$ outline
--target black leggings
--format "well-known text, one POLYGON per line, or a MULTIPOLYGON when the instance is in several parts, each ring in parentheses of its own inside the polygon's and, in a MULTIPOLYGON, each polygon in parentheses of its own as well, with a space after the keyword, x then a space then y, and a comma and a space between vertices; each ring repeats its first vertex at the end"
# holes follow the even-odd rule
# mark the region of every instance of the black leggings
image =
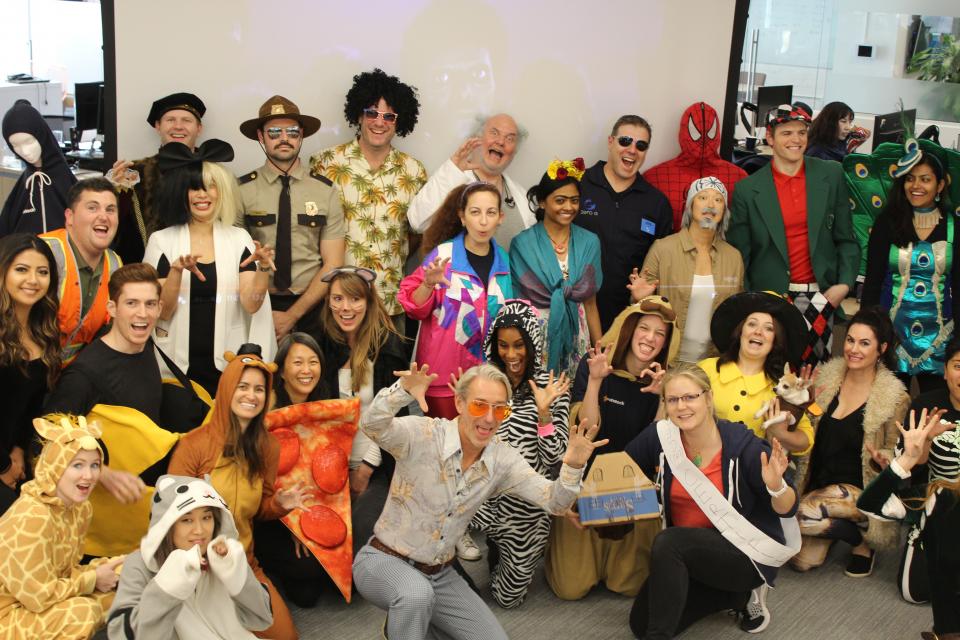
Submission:
POLYGON ((650 574, 636 598, 630 616, 630 627, 636 637, 647 640, 665 640, 673 637, 697 621, 713 613, 730 609, 740 610, 745 606, 752 590, 763 583, 763 579, 749 558, 713 529, 671 527, 660 532, 654 540, 651 553, 650 574))

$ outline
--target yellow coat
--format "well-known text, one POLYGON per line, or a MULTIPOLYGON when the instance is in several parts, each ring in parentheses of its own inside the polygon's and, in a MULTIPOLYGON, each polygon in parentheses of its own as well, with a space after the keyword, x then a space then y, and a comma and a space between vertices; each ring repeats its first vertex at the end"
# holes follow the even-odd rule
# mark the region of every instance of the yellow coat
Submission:
MULTIPOLYGON (((744 375, 735 362, 724 363, 717 371, 717 358, 710 358, 700 361, 699 365, 706 373, 710 380, 717 417, 725 420, 742 422, 761 438, 765 438, 765 431, 761 428, 764 418, 754 417, 764 402, 775 397, 774 387, 775 383, 763 372, 752 375, 744 375)), ((797 430, 807 435, 809 445, 807 449, 797 452, 797 455, 806 455, 812 447, 814 439, 814 428, 805 413, 797 426, 797 430)))

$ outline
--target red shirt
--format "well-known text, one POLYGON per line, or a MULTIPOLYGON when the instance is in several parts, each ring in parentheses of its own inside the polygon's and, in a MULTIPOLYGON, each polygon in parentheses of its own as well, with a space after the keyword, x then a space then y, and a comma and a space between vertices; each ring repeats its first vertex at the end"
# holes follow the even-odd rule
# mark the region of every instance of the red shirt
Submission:
MULTIPOLYGON (((685 527, 713 528, 713 524, 702 511, 676 477, 674 475, 670 491, 670 514, 672 526, 685 527)), ((722 449, 707 466, 700 469, 721 493, 723 493, 722 476, 722 449)))
POLYGON ((770 163, 784 224, 790 272, 789 283, 812 283, 816 282, 810 257, 807 215, 805 168, 803 164, 795 176, 786 175, 777 170, 774 162, 770 163))

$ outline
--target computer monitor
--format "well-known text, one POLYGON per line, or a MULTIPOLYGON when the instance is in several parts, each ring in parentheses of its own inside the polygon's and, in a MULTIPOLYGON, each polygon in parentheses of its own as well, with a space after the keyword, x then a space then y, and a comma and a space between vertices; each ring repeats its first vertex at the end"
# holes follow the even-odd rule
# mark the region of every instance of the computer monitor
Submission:
POLYGON ((100 134, 104 133, 103 86, 103 82, 93 82, 89 83, 75 83, 75 128, 80 131, 95 130, 100 134))
POLYGON ((792 102, 792 97, 793 85, 782 85, 780 86, 762 86, 757 89, 757 115, 756 128, 765 127, 768 113, 781 105, 790 105, 792 102))
POLYGON ((875 116, 873 135, 873 145, 874 149, 883 142, 891 142, 903 144, 908 137, 913 135, 916 124, 916 109, 909 109, 875 116))

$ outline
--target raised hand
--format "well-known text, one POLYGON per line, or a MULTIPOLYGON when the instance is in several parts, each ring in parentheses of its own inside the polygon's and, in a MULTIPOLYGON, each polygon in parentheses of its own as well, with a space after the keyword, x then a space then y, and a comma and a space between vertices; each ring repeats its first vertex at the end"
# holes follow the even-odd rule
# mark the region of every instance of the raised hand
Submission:
POLYGON ((602 379, 607 377, 613 370, 610 361, 612 358, 615 344, 610 344, 604 347, 598 342, 596 346, 589 348, 586 354, 588 366, 589 378, 602 379))
POLYGON ((801 367, 799 374, 799 378, 801 387, 806 388, 810 386, 816 374, 816 368, 810 364, 806 364, 801 367))
POLYGON ((481 146, 481 140, 479 137, 470 137, 451 155, 451 161, 462 171, 468 171, 476 169, 480 166, 473 158, 473 152, 481 146))
POLYGON ((609 439, 594 441, 599 429, 599 424, 588 425, 587 419, 582 419, 579 424, 575 424, 570 428, 568 447, 563 459, 564 464, 574 468, 583 468, 596 448, 602 447, 609 443, 609 439))
POLYGON ((181 256, 171 264, 171 268, 178 271, 186 270, 192 272, 202 283, 207 280, 197 266, 199 257, 198 255, 188 255, 190 254, 181 256))
POLYGON ((277 503, 285 510, 290 511, 296 508, 304 508, 305 501, 310 495, 311 491, 299 482, 289 488, 277 491, 275 495, 277 503))
POLYGON ((456 396, 456 386, 460 378, 463 374, 463 368, 459 366, 456 373, 451 373, 447 386, 456 396))
POLYGON ((421 409, 425 413, 429 410, 425 399, 425 395, 431 383, 437 378, 437 374, 429 374, 429 364, 424 364, 419 370, 416 362, 412 362, 409 370, 399 371, 394 371, 393 374, 399 377, 401 385, 413 398, 417 400, 421 409))
POLYGON ((276 271, 276 266, 273 259, 275 255, 275 250, 269 245, 263 245, 258 241, 254 241, 254 250, 251 255, 240 263, 240 268, 245 267, 255 261, 257 262, 259 267, 267 264, 272 271, 276 271))
POLYGON ((788 460, 786 452, 777 438, 773 438, 772 443, 772 450, 769 458, 765 451, 761 451, 761 474, 764 482, 769 491, 775 492, 782 488, 784 482, 783 475, 787 468, 788 464, 788 460))
POLYGON ((643 298, 653 294, 656 290, 659 284, 659 280, 655 279, 649 271, 645 270, 641 276, 637 268, 634 268, 628 278, 628 283, 626 286, 631 294, 631 302, 637 302, 643 298))
POLYGON ((666 371, 659 363, 653 362, 641 372, 640 379, 648 377, 651 379, 651 384, 641 388, 641 392, 659 394, 661 390, 666 371))
POLYGON ((570 388, 570 381, 567 377, 565 372, 562 372, 558 378, 554 379, 554 374, 551 370, 547 384, 543 387, 539 387, 533 379, 527 380, 530 385, 539 414, 542 418, 550 415, 550 407, 555 399, 564 394, 570 388))
POLYGON ((895 423, 903 439, 903 452, 898 458, 898 462, 905 471, 909 471, 914 466, 928 453, 934 432, 939 430, 942 434, 940 422, 945 410, 935 409, 929 413, 927 409, 922 409, 918 418, 912 409, 909 414, 909 428, 905 429, 900 422, 895 423))
POLYGON ((441 285, 451 286, 450 282, 445 276, 445 270, 450 261, 450 257, 441 259, 439 256, 423 267, 424 283, 428 288, 435 288, 441 285))

